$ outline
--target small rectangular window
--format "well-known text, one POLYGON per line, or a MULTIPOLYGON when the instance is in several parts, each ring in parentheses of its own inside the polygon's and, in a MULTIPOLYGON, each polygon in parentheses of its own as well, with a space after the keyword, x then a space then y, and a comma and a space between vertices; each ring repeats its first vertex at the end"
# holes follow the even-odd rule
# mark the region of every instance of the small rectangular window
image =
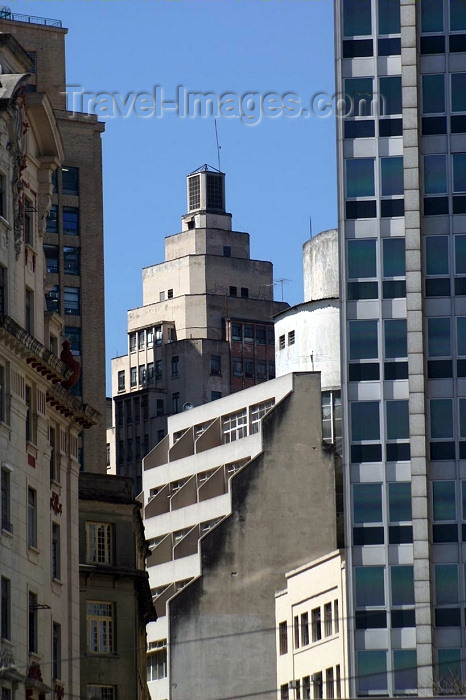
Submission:
POLYGON ((112 602, 94 601, 88 601, 86 618, 87 628, 87 649, 88 653, 109 654, 115 652, 114 623, 114 606, 112 602))
POLYGON ((288 345, 294 345, 295 341, 295 331, 293 330, 289 332, 288 333, 288 345))
POLYGON ((64 265, 64 273, 70 275, 80 275, 80 249, 77 247, 63 247, 64 265))
POLYGON ((57 580, 61 580, 61 555, 60 548, 61 550, 60 537, 60 526, 56 523, 52 523, 52 550, 51 554, 52 568, 52 578, 57 580))
POLYGON ((236 323, 232 323, 231 328, 231 340, 235 342, 242 342, 242 324, 236 323))
POLYGON ((309 626, 308 613, 301 613, 301 643, 303 647, 309 644, 309 626))
POLYGON ((279 349, 281 350, 285 348, 285 335, 281 335, 279 338, 279 349))
POLYGON ((11 580, 2 576, 1 579, 1 636, 2 639, 11 640, 11 580))
POLYGON ((171 361, 171 377, 175 377, 179 376, 179 356, 172 356, 171 361))
POLYGON ((241 298, 248 298, 249 296, 249 289, 244 287, 241 287, 241 298))
POLYGON ((173 297, 173 289, 168 289, 167 292, 167 297, 168 299, 172 299, 173 297))
POLYGON ((54 622, 52 626, 52 676, 54 680, 61 679, 61 625, 54 622))
POLYGON ((65 314, 70 315, 80 315, 80 287, 70 287, 64 286, 64 310, 65 314))
POLYGON ((118 372, 118 391, 124 391, 125 389, 125 371, 123 370, 118 372))
POLYGON ((130 372, 130 386, 133 387, 137 386, 137 368, 135 367, 131 367, 130 372))
POLYGON ((231 246, 223 246, 223 256, 226 257, 231 257, 231 246))
POLYGON ((58 209, 57 205, 51 205, 51 207, 47 218, 46 229, 46 233, 58 233, 58 209))
POLYGON ((287 622, 285 621, 279 623, 279 643, 280 655, 288 654, 288 643, 287 622))
POLYGON ((320 607, 311 610, 312 637, 313 642, 319 641, 322 637, 321 622, 321 612, 320 607))
POLYGON ((236 297, 237 295, 237 287, 235 286, 230 286, 229 289, 229 296, 232 297, 236 297))
POLYGON ((76 207, 63 207, 62 212, 62 217, 63 233, 67 235, 79 235, 79 209, 76 207))
POLYGON ((347 2, 342 3, 343 9, 343 32, 345 37, 362 36, 366 36, 372 34, 371 11, 371 3, 359 0, 347 2))
POLYGON ((76 167, 62 166, 62 193, 70 195, 79 195, 79 169, 76 167))
POLYGON ((35 489, 28 487, 28 499, 27 522, 28 529, 27 530, 28 537, 27 541, 28 547, 37 548, 37 493, 35 489))
POLYGON ((326 637, 333 635, 332 622, 332 603, 326 603, 324 606, 324 632, 326 637))
POLYGON ((5 468, 1 468, 1 529, 7 532, 13 533, 13 526, 11 522, 11 475, 9 469, 5 468))
POLYGON ((28 651, 34 653, 38 653, 38 601, 36 593, 29 592, 28 599, 28 651))
POLYGON ((113 527, 111 523, 93 522, 86 522, 86 562, 92 564, 111 564, 113 559, 113 527))
POLYGON ((211 355, 210 368, 210 374, 216 376, 221 376, 221 356, 215 355, 211 355))

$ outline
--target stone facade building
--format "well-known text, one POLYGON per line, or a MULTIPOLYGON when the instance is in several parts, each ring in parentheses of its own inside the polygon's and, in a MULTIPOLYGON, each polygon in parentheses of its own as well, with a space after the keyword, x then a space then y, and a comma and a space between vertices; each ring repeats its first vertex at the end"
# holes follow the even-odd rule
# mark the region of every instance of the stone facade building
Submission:
POLYGON ((114 431, 108 432, 109 440, 115 440, 115 449, 109 452, 117 458, 111 470, 135 477, 137 490, 141 489, 141 459, 166 433, 167 417, 188 407, 197 406, 272 378, 275 374, 275 349, 272 316, 289 305, 273 301, 273 271, 271 262, 250 259, 249 234, 232 230, 232 218, 225 208, 225 175, 206 165, 187 177, 188 213, 182 217, 182 231, 165 239, 165 262, 143 269, 143 306, 128 312, 128 354, 112 360, 112 392, 115 410, 114 431))
POLYGON ((32 67, 31 58, 9 32, 0 35, 0 63, 2 71, 2 88, 0 99, 0 417, 1 517, 0 548, 1 597, 0 620, 1 625, 0 682, 3 700, 25 698, 39 700, 50 693, 56 698, 79 696, 79 585, 76 575, 78 568, 78 438, 82 431, 95 425, 100 417, 96 410, 69 392, 73 370, 58 358, 63 321, 56 315, 44 313, 44 291, 45 263, 42 246, 48 211, 52 202, 52 174, 63 163, 64 151, 61 135, 47 94, 41 91, 28 92, 25 88, 32 67))

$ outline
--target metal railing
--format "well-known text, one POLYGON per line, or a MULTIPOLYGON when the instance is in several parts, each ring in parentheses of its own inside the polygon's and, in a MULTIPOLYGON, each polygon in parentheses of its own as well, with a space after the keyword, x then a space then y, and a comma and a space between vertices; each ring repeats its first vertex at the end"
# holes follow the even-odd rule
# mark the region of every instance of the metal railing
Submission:
POLYGON ((13 13, 9 9, 4 7, 5 8, 0 9, 0 20, 9 20, 41 25, 45 26, 56 27, 62 28, 62 21, 60 20, 13 13))

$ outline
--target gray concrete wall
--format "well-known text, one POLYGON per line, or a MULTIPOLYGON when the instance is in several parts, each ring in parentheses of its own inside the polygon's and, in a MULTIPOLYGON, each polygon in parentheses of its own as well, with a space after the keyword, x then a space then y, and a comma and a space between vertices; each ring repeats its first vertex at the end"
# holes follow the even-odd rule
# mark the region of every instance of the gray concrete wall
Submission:
POLYGON ((336 545, 334 476, 334 457, 322 449, 320 390, 320 374, 297 374, 294 381, 294 391, 276 407, 263 421, 264 452, 231 479, 232 514, 201 541, 202 576, 184 589, 170 604, 171 700, 184 700, 189 697, 216 700, 251 694, 265 700, 276 698, 274 593, 285 586, 285 572, 331 551, 336 545))

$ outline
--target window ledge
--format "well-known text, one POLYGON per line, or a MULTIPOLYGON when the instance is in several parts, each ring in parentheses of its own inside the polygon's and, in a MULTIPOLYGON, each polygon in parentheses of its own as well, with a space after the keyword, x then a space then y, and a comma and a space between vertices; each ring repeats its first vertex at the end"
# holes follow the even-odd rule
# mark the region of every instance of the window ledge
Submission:
POLYGON ((2 527, 1 531, 1 535, 11 539, 13 539, 14 535, 13 531, 11 529, 11 531, 7 529, 2 527))
POLYGON ((4 217, 0 215, 0 221, 1 227, 5 228, 9 231, 13 230, 12 229, 11 225, 9 223, 4 217))

